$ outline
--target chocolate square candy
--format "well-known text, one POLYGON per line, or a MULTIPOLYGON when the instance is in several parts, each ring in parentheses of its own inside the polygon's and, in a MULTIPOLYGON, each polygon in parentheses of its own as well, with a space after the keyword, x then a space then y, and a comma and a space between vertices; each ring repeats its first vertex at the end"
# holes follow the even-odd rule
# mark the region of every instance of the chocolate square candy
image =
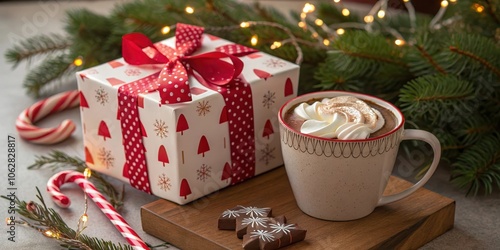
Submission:
POLYGON ((252 206, 247 207, 239 205, 233 208, 225 210, 219 217, 218 222, 218 229, 227 230, 236 230, 236 218, 261 217, 267 217, 271 216, 272 212, 271 208, 259 208, 252 206))
POLYGON ((244 235, 242 245, 244 249, 276 249, 287 246, 296 242, 304 240, 306 235, 307 230, 302 229, 296 224, 286 224, 286 219, 280 217, 274 218, 268 218, 267 223, 265 224, 259 224, 254 227, 247 227, 247 234, 244 235))

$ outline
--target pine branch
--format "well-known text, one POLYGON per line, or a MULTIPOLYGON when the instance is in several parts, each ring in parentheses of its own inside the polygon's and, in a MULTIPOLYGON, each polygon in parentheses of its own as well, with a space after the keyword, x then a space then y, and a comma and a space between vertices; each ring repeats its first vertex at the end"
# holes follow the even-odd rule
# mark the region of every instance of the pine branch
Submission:
POLYGON ((68 59, 66 55, 62 54, 60 55, 47 57, 43 62, 34 69, 28 73, 23 84, 27 90, 28 94, 32 95, 37 98, 49 91, 51 83, 54 83, 64 77, 74 72, 74 68, 71 60, 68 59))
MULTIPOLYGON (((30 169, 37 169, 48 168, 56 171, 62 168, 67 168, 69 167, 79 172, 83 173, 87 167, 85 161, 82 160, 76 157, 72 157, 63 152, 59 151, 54 151, 45 156, 37 156, 34 163, 27 168, 30 169)), ((110 203, 118 210, 123 206, 124 194, 124 188, 122 185, 122 191, 120 192, 116 190, 114 186, 110 183, 100 174, 94 171, 91 176, 90 180, 96 183, 96 188, 102 193, 107 196, 110 203)))
POLYGON ((70 47, 71 43, 69 42, 67 37, 61 35, 55 34, 48 34, 44 35, 38 35, 27 39, 23 41, 11 48, 6 51, 5 56, 8 62, 13 64, 13 68, 17 67, 17 65, 23 61, 28 61, 28 64, 35 56, 49 55, 52 53, 59 51, 64 50, 70 47))
POLYGON ((452 174, 452 182, 463 188, 468 187, 467 195, 470 194, 476 195, 483 188, 485 194, 491 194, 495 185, 500 188, 500 134, 497 132, 484 137, 476 144, 467 149, 458 157, 456 162, 452 164, 453 169, 452 174))
MULTIPOLYGON (((36 197, 37 197, 40 203, 20 201, 16 196, 14 201, 17 206, 14 210, 23 217, 22 220, 16 221, 14 223, 25 225, 38 231, 44 236, 58 241, 62 247, 73 249, 86 249, 90 250, 95 249, 126 250, 134 250, 130 245, 115 244, 112 242, 97 238, 87 236, 81 233, 77 234, 75 230, 71 229, 54 209, 48 208, 38 188, 36 197)), ((12 201, 9 197, 1 196, 3 198, 12 201)))
POLYGON ((433 122, 430 124, 434 126, 437 124, 451 124, 457 121, 452 119, 461 119, 464 115, 473 113, 474 111, 470 109, 470 105, 474 100, 475 96, 474 87, 472 83, 458 79, 455 75, 427 75, 415 79, 411 81, 401 89, 399 101, 401 102, 400 107, 410 120, 418 121, 419 119, 428 118, 425 120, 433 122))

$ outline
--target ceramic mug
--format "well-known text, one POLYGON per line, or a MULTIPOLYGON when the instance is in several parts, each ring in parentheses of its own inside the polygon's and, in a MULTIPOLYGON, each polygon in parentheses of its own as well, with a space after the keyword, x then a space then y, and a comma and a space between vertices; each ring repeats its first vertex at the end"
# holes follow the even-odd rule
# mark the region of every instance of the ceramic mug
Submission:
POLYGON ((299 96, 284 104, 279 111, 280 138, 285 167, 297 204, 302 211, 314 217, 327 220, 342 221, 358 219, 367 216, 378 206, 399 200, 411 194, 424 185, 433 174, 438 165, 441 153, 441 147, 437 138, 432 134, 422 130, 410 129, 404 130, 405 119, 401 111, 395 106, 390 103, 379 98, 363 94, 340 91, 322 91, 299 96), (293 129, 285 123, 284 118, 286 112, 295 105, 313 99, 319 99, 335 97, 342 95, 350 95, 376 104, 392 112, 395 118, 395 127, 387 133, 374 138, 355 140, 326 139, 301 133, 293 129), (434 155, 432 163, 423 178, 409 188, 397 194, 385 196, 383 194, 395 164, 399 146, 402 140, 420 140, 429 144, 432 148, 434 155))

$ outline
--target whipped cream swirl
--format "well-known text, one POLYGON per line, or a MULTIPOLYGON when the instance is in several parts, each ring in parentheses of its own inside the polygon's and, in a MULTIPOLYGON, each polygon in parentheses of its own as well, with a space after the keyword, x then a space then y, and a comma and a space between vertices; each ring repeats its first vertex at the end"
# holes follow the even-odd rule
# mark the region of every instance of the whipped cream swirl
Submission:
POLYGON ((326 138, 335 138, 344 140, 355 139, 364 139, 369 138, 370 134, 378 130, 383 127, 385 121, 381 113, 377 110, 371 107, 365 102, 353 96, 338 96, 330 99, 326 98, 321 101, 317 101, 310 105, 304 102, 299 105, 294 109, 294 113, 306 121, 301 125, 300 132, 306 134, 326 138))

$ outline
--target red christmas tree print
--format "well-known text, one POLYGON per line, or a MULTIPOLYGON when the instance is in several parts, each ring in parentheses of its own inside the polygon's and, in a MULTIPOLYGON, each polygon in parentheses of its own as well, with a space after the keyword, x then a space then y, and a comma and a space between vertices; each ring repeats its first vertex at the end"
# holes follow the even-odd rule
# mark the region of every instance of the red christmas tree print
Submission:
POLYGON ((226 106, 224 106, 221 111, 219 122, 219 124, 221 124, 228 121, 227 114, 227 110, 226 106))
POLYGON ((80 90, 79 92, 80 106, 82 109, 83 111, 83 108, 89 108, 88 102, 87 101, 84 95, 80 90))
POLYGON ((87 80, 87 78, 86 74, 82 73, 79 74, 79 75, 82 80, 85 81, 86 78, 87 80))
POLYGON ((205 153, 206 152, 210 150, 210 148, 209 144, 205 136, 202 136, 200 139, 198 149, 198 154, 202 154, 203 158, 205 153))
POLYGON ((272 125, 269 119, 268 119, 265 124, 264 127, 263 133, 262 135, 263 137, 267 137, 268 140, 270 136, 270 135, 274 133, 274 130, 272 125))
POLYGON ((141 133, 143 137, 147 137, 147 133, 144 126, 142 122, 140 122, 140 125, 141 133))
POLYGON ((266 80, 268 80, 266 79, 270 77, 273 76, 269 73, 265 71, 259 69, 255 69, 253 70, 256 75, 260 78, 266 80))
POLYGON ((104 140, 106 140, 106 138, 111 138, 111 137, 107 124, 102 120, 99 125, 98 131, 98 135, 103 136, 104 140))
POLYGON ((230 177, 231 179, 232 174, 231 167, 229 163, 227 161, 224 166, 221 178, 221 182, 222 181, 226 180, 227 183, 227 179, 228 181, 230 177))
POLYGON ((138 95, 138 107, 143 108, 144 108, 144 96, 142 95, 138 95))
POLYGON ((166 149, 163 145, 161 145, 158 150, 158 161, 163 163, 164 168, 165 166, 165 164, 170 162, 169 161, 168 155, 166 149))
POLYGON ((122 119, 121 118, 120 106, 118 104, 117 110, 117 114, 116 119, 118 120, 122 119))
POLYGON ((183 180, 182 178, 180 189, 180 196, 183 197, 185 198, 183 199, 187 199, 187 196, 191 194, 192 193, 188 182, 185 178, 183 180))
POLYGON ((187 121, 184 115, 182 114, 181 114, 178 119, 177 125, 176 128, 176 132, 181 132, 181 135, 183 135, 183 131, 189 129, 189 126, 187 121))
POLYGON ((88 148, 86 147, 84 148, 85 154, 85 162, 90 164, 94 164, 94 161, 92 156, 88 148))
POLYGON ((290 78, 287 78, 286 83, 285 81, 284 94, 285 97, 291 95, 295 94, 294 93, 293 86, 293 84, 290 78))
POLYGON ((129 165, 125 162, 123 167, 122 174, 123 177, 127 178, 131 177, 129 175, 129 165))

